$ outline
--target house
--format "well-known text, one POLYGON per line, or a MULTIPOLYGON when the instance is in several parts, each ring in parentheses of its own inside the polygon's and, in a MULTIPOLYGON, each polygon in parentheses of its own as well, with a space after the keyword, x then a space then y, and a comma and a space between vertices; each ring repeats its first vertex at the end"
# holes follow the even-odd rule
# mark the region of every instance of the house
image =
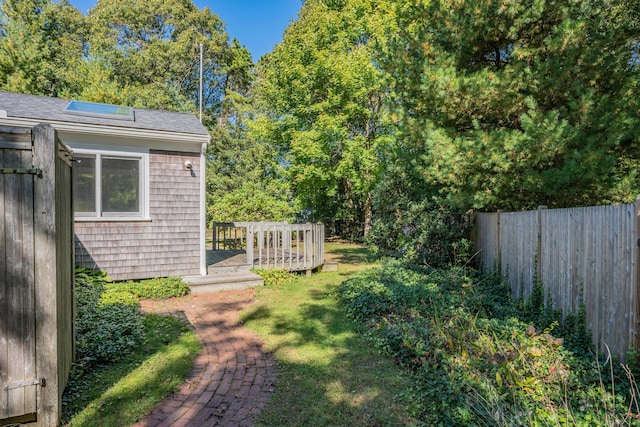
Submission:
POLYGON ((0 92, 0 127, 31 128, 40 123, 51 124, 57 132, 59 139, 73 150, 74 160, 72 175, 76 265, 104 270, 115 280, 140 279, 154 277, 207 275, 205 239, 205 150, 211 136, 195 116, 191 114, 92 103, 39 96, 0 92))

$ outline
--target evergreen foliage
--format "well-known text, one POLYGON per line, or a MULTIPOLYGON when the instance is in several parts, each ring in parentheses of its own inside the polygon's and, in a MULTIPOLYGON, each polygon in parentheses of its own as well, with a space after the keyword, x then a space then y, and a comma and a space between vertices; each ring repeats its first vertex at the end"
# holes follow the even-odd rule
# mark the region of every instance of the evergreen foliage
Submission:
POLYGON ((67 96, 80 90, 81 84, 78 70, 84 54, 84 41, 86 26, 81 13, 69 4, 67 0, 56 2, 49 0, 5 0, 0 3, 0 90, 51 96, 67 96))
POLYGON ((544 205, 551 207, 581 206, 628 200, 640 191, 627 162, 638 156, 638 46, 638 4, 620 0, 556 1, 552 0, 520 1, 463 1, 399 2, 397 15, 399 32, 385 58, 385 68, 392 74, 401 133, 395 159, 421 177, 419 185, 434 189, 437 196, 460 208, 518 210, 544 205))

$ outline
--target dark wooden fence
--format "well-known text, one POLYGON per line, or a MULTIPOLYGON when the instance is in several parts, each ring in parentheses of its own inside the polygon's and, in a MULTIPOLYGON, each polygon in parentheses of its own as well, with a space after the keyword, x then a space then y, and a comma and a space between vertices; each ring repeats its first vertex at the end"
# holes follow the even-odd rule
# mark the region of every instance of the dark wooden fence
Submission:
POLYGON ((73 357, 73 221, 71 193, 71 151, 58 140, 55 130, 49 125, 39 125, 31 129, 0 128, 0 256, 0 425, 35 421, 42 426, 57 426, 60 420, 61 400, 73 357))
POLYGON ((640 348, 638 276, 639 200, 634 204, 561 209, 539 209, 535 211, 484 213, 475 213, 475 242, 481 268, 488 272, 499 265, 503 279, 509 283, 514 297, 525 297, 531 294, 535 281, 539 280, 550 296, 554 306, 561 309, 565 315, 576 311, 584 302, 587 325, 599 350, 605 351, 605 344, 624 360, 627 350, 640 348))

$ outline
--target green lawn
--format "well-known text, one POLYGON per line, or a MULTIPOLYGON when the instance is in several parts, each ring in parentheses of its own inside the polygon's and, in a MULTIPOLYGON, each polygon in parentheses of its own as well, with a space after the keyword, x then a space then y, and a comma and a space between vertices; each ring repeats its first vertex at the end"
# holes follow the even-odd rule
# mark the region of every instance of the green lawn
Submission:
POLYGON ((413 425, 414 421, 407 414, 408 403, 400 396, 411 387, 411 380, 404 377, 392 361, 376 352, 362 336, 363 331, 345 315, 332 293, 337 285, 354 273, 371 265, 367 259, 368 251, 361 246, 346 244, 326 244, 326 256, 339 262, 339 271, 315 274, 311 277, 299 277, 291 284, 264 287, 256 291, 256 303, 240 313, 245 325, 260 335, 269 351, 273 352, 279 366, 279 376, 272 399, 257 421, 258 426, 304 425, 309 426, 394 426, 413 425))
POLYGON ((115 365, 96 369, 71 379, 65 391, 63 410, 64 426, 91 426, 110 427, 128 426, 150 413, 156 404, 178 387, 191 370, 193 360, 200 350, 201 346, 195 334, 180 321, 171 317, 145 314, 144 319, 146 340, 138 349, 115 365))
MULTIPOLYGON (((326 244, 327 257, 339 262, 339 272, 316 273, 311 277, 297 276, 293 283, 256 289, 256 302, 241 313, 241 318, 249 328, 257 332, 278 361, 279 375, 273 396, 265 411, 257 421, 257 426, 393 426, 414 425, 407 413, 408 402, 401 397, 412 384, 389 359, 378 354, 366 341, 357 325, 346 317, 332 294, 335 287, 355 272, 372 265, 367 260, 367 250, 361 246, 345 244, 326 244)), ((193 359, 200 349, 196 335, 174 318, 154 315, 144 315, 146 341, 136 351, 117 364, 85 373, 70 382, 64 398, 64 424, 70 426, 127 426, 144 416, 165 396, 174 390, 191 369, 193 359)))

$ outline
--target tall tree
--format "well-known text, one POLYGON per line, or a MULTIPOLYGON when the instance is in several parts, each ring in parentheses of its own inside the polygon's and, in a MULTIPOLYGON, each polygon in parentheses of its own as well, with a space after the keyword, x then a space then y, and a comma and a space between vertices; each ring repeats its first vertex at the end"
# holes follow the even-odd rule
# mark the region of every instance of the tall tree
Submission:
POLYGON ((398 5, 398 37, 385 65, 394 78, 402 130, 396 162, 412 168, 422 179, 422 184, 436 189, 437 194, 460 208, 513 209, 531 208, 543 204, 554 207, 604 203, 625 198, 640 187, 626 178, 622 159, 638 158, 639 129, 638 112, 638 3, 625 0, 443 1, 401 1, 398 5))
POLYGON ((386 24, 392 22, 390 2, 367 0, 306 0, 297 21, 292 23, 285 32, 283 41, 259 63, 255 95, 262 102, 263 114, 256 122, 262 129, 264 137, 276 144, 288 169, 289 178, 296 197, 302 206, 313 211, 315 218, 344 225, 343 233, 361 237, 369 232, 372 220, 372 191, 382 166, 380 154, 389 137, 388 122, 383 102, 387 92, 383 73, 374 60, 374 52, 385 37, 386 24))
POLYGON ((297 210, 295 204, 291 199, 290 188, 286 179, 276 151, 268 142, 258 137, 259 127, 255 130, 253 125, 254 111, 252 100, 246 90, 252 79, 249 69, 245 65, 251 61, 246 51, 244 56, 238 54, 231 68, 235 70, 228 79, 227 94, 222 106, 222 114, 212 132, 212 141, 208 148, 207 201, 209 221, 292 221, 297 210))
POLYGON ((82 14, 65 0, 58 2, 47 0, 5 0, 0 3, 0 89, 9 91, 54 96, 64 96, 77 91, 80 86, 78 75, 78 67, 84 54, 84 24, 82 14))
POLYGON ((130 0, 101 0, 89 12, 87 19, 90 28, 89 55, 95 66, 93 71, 109 78, 88 85, 86 97, 97 98, 102 92, 109 93, 114 83, 119 88, 123 98, 119 102, 130 105, 143 105, 149 108, 162 108, 194 110, 198 102, 199 80, 199 45, 203 44, 204 56, 203 103, 208 121, 219 116, 228 76, 227 67, 234 59, 222 21, 207 8, 200 10, 189 0, 151 0, 142 2, 130 0), (107 87, 103 90, 103 81, 107 87))

